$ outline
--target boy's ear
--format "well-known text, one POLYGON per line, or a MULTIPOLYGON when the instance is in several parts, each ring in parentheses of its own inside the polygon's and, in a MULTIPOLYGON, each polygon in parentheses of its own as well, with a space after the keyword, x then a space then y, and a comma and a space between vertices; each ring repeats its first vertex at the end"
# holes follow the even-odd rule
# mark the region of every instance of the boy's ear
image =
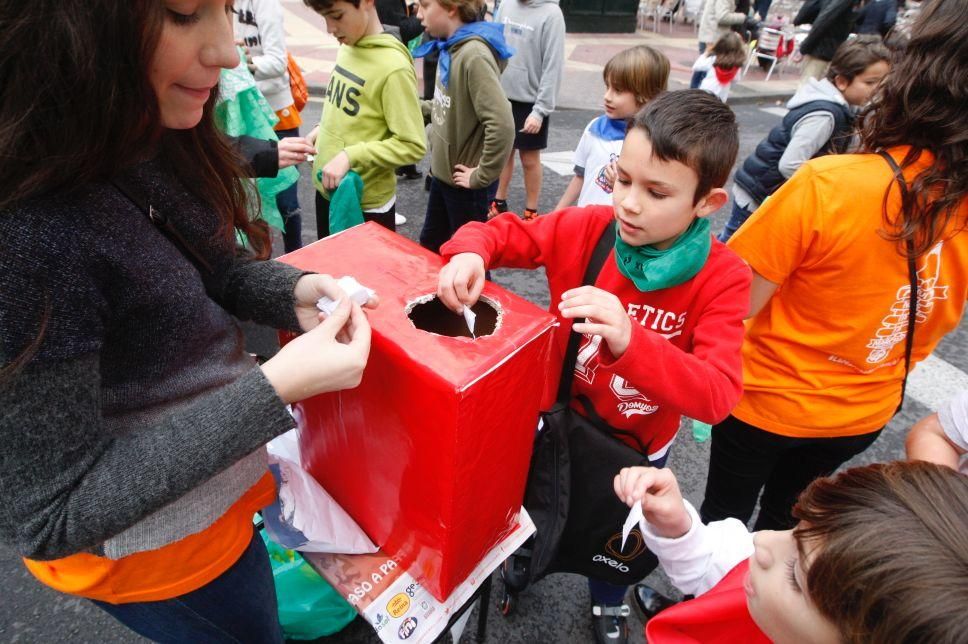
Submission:
POLYGON ((697 217, 705 217, 717 211, 728 202, 729 198, 728 192, 723 188, 713 188, 697 203, 695 213, 697 217))

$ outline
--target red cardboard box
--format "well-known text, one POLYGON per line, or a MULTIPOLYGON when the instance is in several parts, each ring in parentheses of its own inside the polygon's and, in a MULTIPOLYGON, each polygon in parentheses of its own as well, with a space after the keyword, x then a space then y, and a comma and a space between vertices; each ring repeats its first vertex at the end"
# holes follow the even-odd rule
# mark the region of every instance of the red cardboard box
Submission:
POLYGON ((414 324, 446 333, 468 333, 463 318, 443 309, 435 295, 442 258, 371 222, 319 241, 280 259, 294 266, 339 277, 348 274, 379 293, 380 306, 368 314, 373 330, 371 353, 361 385, 356 389, 318 396, 295 405, 303 464, 380 547, 400 565, 410 568, 437 599, 443 601, 494 545, 513 528, 521 506, 541 397, 545 388, 554 319, 549 313, 489 282, 476 308, 478 338, 452 337, 420 329, 414 324), (481 335, 490 326, 494 333, 481 335))

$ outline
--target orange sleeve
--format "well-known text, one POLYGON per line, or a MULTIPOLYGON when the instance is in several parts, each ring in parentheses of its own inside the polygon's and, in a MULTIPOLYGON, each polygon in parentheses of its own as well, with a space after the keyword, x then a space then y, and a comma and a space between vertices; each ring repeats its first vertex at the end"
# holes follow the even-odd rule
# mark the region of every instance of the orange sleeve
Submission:
POLYGON ((822 220, 823 206, 818 190, 818 177, 809 163, 804 165, 775 193, 764 202, 727 243, 728 247, 738 254, 757 273, 774 283, 781 284, 803 263, 809 250, 819 242, 822 232, 822 220))

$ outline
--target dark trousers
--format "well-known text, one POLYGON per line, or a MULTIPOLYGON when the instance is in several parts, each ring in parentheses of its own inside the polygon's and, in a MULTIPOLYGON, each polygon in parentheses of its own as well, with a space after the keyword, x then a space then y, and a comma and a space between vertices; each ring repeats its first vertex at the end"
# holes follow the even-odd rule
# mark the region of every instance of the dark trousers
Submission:
MULTIPOLYGON (((617 585, 588 577, 588 585, 592 603, 601 605, 612 606, 620 605, 624 602, 624 598, 627 591, 628 587, 623 585, 617 585)), ((664 468, 668 457, 668 451, 665 455, 655 460, 650 463, 652 467, 659 468, 664 468)))
POLYGON ((723 230, 717 238, 725 244, 744 222, 751 216, 752 212, 748 209, 740 206, 734 201, 731 214, 723 230))
POLYGON ((469 189, 451 186, 433 177, 431 181, 425 220, 419 239, 422 246, 437 254, 444 243, 448 241, 461 226, 471 221, 486 222, 488 207, 496 192, 497 182, 481 189, 469 189))
MULTIPOLYGON (((700 71, 696 71, 692 73, 690 84, 690 89, 697 89, 700 85, 708 72, 700 71)), ((699 42, 698 47, 699 53, 703 54, 707 46, 707 43, 699 42)))
MULTIPOLYGON (((317 190, 315 193, 315 200, 317 235, 317 239, 322 239, 330 234, 329 211, 330 213, 330 201, 324 197, 317 190)), ((396 228, 395 223, 395 203, 388 211, 379 213, 363 212, 364 221, 373 221, 395 232, 396 228)))
MULTIPOLYGON (((276 195, 276 203, 284 222, 283 240, 285 253, 297 250, 302 247, 302 226, 301 211, 298 199, 298 181, 276 195)), ((288 137, 299 137, 299 127, 285 130, 277 130, 276 134, 280 139, 288 137)))
POLYGON ((733 517, 745 522, 749 521, 761 491, 760 512, 753 530, 786 530, 797 524, 790 511, 800 494, 814 479, 831 474, 841 465, 866 449, 876 440, 882 429, 855 436, 824 438, 798 438, 783 436, 762 430, 731 416, 712 428, 711 454, 705 496, 700 512, 703 521, 708 522, 733 517))
POLYGON ((94 601, 96 605, 136 633, 156 642, 213 644, 247 642, 283 643, 283 636, 278 619, 275 587, 269 558, 261 537, 254 532, 248 548, 234 565, 213 581, 197 590, 169 600, 116 604, 94 601))

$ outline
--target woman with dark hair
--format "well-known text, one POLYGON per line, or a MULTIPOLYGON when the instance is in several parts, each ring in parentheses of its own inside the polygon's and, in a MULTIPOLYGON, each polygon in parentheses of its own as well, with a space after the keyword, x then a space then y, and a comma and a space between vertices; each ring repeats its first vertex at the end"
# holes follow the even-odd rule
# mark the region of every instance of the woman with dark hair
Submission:
POLYGON ((358 384, 369 350, 369 327, 363 311, 347 299, 329 276, 306 274, 264 259, 270 249, 265 225, 247 218, 243 162, 212 125, 219 71, 239 64, 224 0, 0 0, 0 85, 0 410, 0 543, 21 552, 32 575, 55 589, 89 599, 143 636, 160 641, 281 641, 271 571, 261 539, 252 532, 252 514, 272 499, 275 487, 266 469, 264 443, 294 425, 285 403, 358 384), (244 350, 236 317, 305 332, 259 368, 244 350), (314 305, 323 294, 343 303, 323 321, 314 305), (249 241, 243 253, 236 249, 237 232, 249 241))
POLYGON ((789 511, 800 492, 816 477, 827 475, 871 444, 899 408, 908 371, 932 352, 940 339, 959 324, 968 294, 968 135, 968 21, 968 0, 936 0, 927 4, 913 31, 908 50, 879 86, 860 118, 862 153, 810 159, 769 198, 728 242, 754 271, 750 316, 743 352, 744 395, 730 417, 713 428, 710 467, 702 513, 705 521, 734 517, 748 521, 762 489, 761 509, 755 529, 786 529, 795 523, 789 511))

